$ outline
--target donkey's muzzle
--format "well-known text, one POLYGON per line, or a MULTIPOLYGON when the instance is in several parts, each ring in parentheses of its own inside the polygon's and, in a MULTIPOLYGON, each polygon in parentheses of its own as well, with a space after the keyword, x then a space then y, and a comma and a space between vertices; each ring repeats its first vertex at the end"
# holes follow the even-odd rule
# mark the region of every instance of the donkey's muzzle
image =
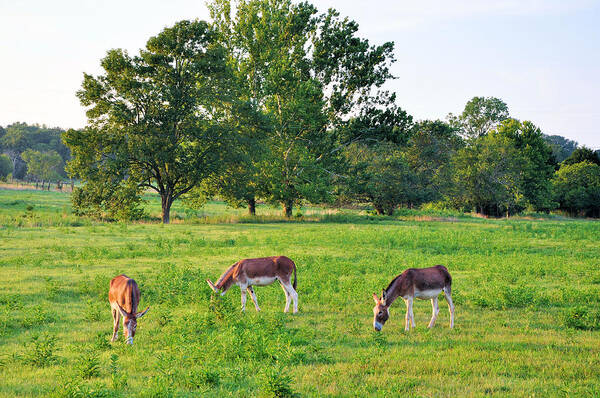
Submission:
POLYGON ((374 322, 373 325, 374 329, 379 332, 380 331, 381 331, 383 325, 382 324, 378 322, 374 322))

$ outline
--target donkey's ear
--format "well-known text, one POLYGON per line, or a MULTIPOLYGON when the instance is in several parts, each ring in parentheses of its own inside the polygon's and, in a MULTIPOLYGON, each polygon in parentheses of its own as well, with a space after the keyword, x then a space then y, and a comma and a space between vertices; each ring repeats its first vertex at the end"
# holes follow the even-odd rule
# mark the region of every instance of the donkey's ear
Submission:
POLYGON ((211 288, 215 293, 218 293, 216 286, 208 279, 206 281, 211 288))
POLYGON ((376 294, 374 292, 373 294, 373 298, 376 304, 377 302, 378 304, 379 300, 376 294))
POLYGON ((387 296, 386 290, 384 289, 382 289, 382 296, 381 294, 382 299, 385 299, 387 296))
POLYGON ((119 311, 123 317, 127 317, 128 313, 117 303, 119 311))
POLYGON ((150 307, 148 306, 143 312, 139 313, 136 314, 136 319, 138 319, 144 316, 148 311, 150 307))

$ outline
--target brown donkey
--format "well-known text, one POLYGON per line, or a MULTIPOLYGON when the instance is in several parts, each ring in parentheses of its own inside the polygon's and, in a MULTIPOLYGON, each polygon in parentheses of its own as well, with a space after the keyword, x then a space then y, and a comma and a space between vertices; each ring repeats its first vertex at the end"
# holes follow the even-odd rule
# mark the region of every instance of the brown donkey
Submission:
POLYGON ((254 303, 256 311, 260 311, 254 291, 252 286, 265 286, 274 283, 277 279, 283 288, 286 298, 285 312, 289 312, 290 301, 293 301, 293 311, 295 314, 298 310, 298 295, 296 291, 297 278, 296 277, 296 267, 293 261, 287 257, 283 256, 270 257, 250 259, 243 259, 229 267, 222 275, 215 285, 207 278, 207 282, 214 292, 223 294, 234 284, 238 285, 241 290, 241 295, 242 311, 245 311, 246 297, 246 291, 249 292, 254 303), (291 281, 292 272, 294 276, 293 285, 291 281))
POLYGON ((118 326, 120 317, 123 316, 123 329, 127 344, 133 344, 133 338, 135 334, 137 325, 137 320, 146 314, 149 309, 149 306, 141 313, 137 312, 140 299, 140 291, 136 281, 122 274, 112 279, 110 283, 109 295, 109 301, 112 309, 113 323, 113 336, 111 341, 116 341, 118 337, 118 326))
POLYGON ((451 296, 451 287, 452 279, 446 267, 438 265, 433 267, 420 269, 408 269, 391 281, 388 287, 382 291, 382 297, 378 298, 373 292, 373 298, 376 304, 373 309, 374 315, 373 327, 377 331, 381 331, 382 327, 389 317, 389 307, 398 297, 402 297, 406 303, 407 307, 405 322, 405 331, 409 331, 410 323, 414 329, 413 302, 414 298, 425 299, 431 299, 433 310, 432 317, 428 327, 433 327, 439 313, 438 302, 438 295, 443 291, 449 306, 450 316, 450 328, 454 327, 454 307, 451 296))

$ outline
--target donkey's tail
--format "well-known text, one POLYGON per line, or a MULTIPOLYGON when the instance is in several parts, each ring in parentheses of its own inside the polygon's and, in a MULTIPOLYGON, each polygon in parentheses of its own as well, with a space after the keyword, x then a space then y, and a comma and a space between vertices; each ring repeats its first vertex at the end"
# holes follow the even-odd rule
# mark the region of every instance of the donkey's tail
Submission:
POLYGON ((293 286, 294 290, 296 290, 297 282, 297 280, 296 267, 294 263, 294 277, 293 286))

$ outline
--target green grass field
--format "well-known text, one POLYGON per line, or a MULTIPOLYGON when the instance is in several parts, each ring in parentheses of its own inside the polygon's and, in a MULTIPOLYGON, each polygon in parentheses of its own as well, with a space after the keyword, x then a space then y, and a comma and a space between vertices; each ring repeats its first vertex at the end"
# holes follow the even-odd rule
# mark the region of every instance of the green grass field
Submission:
MULTIPOLYGON (((29 396, 106 397, 111 396, 167 397, 210 396, 336 396, 600 396, 600 222, 557 218, 495 220, 405 211, 395 218, 377 218, 350 211, 340 213, 319 209, 302 209, 305 222, 276 222, 280 210, 260 206, 257 222, 220 203, 210 203, 203 212, 188 212, 178 205, 174 208, 176 224, 165 226, 153 222, 132 224, 98 223, 71 215, 68 195, 52 192, 0 190, 0 397, 29 396), (414 311, 417 329, 404 333, 404 304, 399 300, 390 308, 391 317, 380 334, 372 330, 372 292, 380 292, 395 275, 408 268, 445 264, 453 276, 453 296, 456 307, 456 328, 449 331, 447 305, 441 298, 438 322, 432 330, 425 329, 431 315, 430 301, 417 301, 414 311), (262 311, 256 314, 249 299, 245 316, 241 314, 239 288, 233 287, 222 300, 212 297, 206 278, 216 279, 227 266, 242 258, 287 254, 298 266, 299 314, 283 314, 284 295, 279 285, 255 288, 262 311), (134 347, 125 346, 121 328, 118 342, 110 344, 112 321, 107 296, 109 279, 122 272, 137 280, 142 292, 142 306, 151 305, 149 313, 139 321, 134 347)), ((148 197, 151 214, 158 213, 158 198, 148 197)))

